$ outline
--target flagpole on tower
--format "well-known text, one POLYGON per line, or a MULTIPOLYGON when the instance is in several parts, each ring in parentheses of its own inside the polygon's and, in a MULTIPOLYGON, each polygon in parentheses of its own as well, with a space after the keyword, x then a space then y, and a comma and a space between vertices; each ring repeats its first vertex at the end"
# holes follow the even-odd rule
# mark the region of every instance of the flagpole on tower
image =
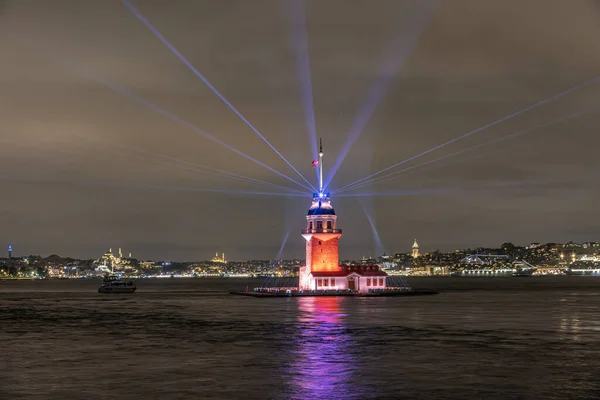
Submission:
POLYGON ((318 162, 319 168, 319 194, 323 194, 323 164, 322 162, 323 154, 322 137, 320 140, 319 158, 318 162))

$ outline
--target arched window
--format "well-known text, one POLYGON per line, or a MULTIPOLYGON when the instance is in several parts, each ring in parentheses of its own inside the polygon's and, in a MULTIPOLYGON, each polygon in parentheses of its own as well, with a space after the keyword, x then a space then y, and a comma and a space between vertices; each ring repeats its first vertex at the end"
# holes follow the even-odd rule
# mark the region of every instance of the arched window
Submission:
POLYGON ((320 241, 318 241, 318 245, 321 245, 323 243, 320 241))
POLYGON ((317 230, 322 230, 323 228, 323 222, 321 221, 317 221, 317 230))
POLYGON ((327 221, 327 228, 328 230, 332 229, 332 221, 327 221))
POLYGON ((311 220, 309 224, 309 229, 312 230, 313 230, 313 223, 311 220))

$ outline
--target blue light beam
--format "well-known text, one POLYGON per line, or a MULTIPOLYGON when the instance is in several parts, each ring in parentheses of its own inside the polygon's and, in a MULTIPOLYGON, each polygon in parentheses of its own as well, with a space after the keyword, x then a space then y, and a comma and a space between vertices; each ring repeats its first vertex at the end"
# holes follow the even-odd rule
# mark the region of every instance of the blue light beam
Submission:
POLYGON ((241 156, 307 190, 314 191, 314 187, 305 185, 282 173, 274 169, 254 158, 231 146, 219 139, 205 132, 201 129, 168 110, 162 108, 141 96, 134 93, 118 85, 93 74, 90 70, 75 63, 67 57, 62 55, 58 55, 24 37, 24 36, 4 31, 9 37, 27 45, 31 48, 45 55, 58 64, 110 89, 150 109, 156 113, 167 118, 176 123, 187 128, 209 140, 214 142, 241 156))
POLYGON ((339 189, 335 194, 345 191, 358 189, 369 184, 385 182, 395 178, 399 174, 440 161, 465 153, 479 149, 483 147, 498 143, 523 135, 574 119, 593 112, 598 112, 600 108, 596 108, 575 113, 569 115, 538 126, 526 129, 483 143, 455 152, 436 159, 425 162, 396 171, 383 176, 358 183, 353 186, 349 186, 339 189))
POLYGON ((341 194, 336 195, 336 197, 363 197, 386 196, 409 196, 430 195, 445 194, 450 192, 454 190, 454 188, 427 188, 423 189, 409 189, 392 191, 382 192, 363 193, 341 194))
POLYGON ((354 120, 348 133, 348 137, 325 182, 325 188, 327 188, 349 152, 360 135, 373 114, 379 103, 386 93, 392 81, 414 49, 418 41, 428 24, 437 7, 438 1, 427 1, 423 8, 423 1, 419 0, 417 6, 419 9, 416 16, 410 19, 408 25, 410 30, 407 35, 404 29, 395 37, 385 54, 384 59, 378 70, 376 81, 372 85, 371 89, 358 114, 354 120))
POLYGON ((286 159, 261 133, 220 93, 168 40, 160 33, 157 28, 153 26, 145 16, 133 6, 129 0, 120 0, 164 45, 166 45, 173 54, 182 62, 199 78, 214 92, 253 132, 258 136, 294 171, 315 191, 317 191, 312 184, 286 159))
POLYGON ((281 260, 282 255, 286 244, 290 233, 290 231, 287 231, 282 241, 281 245, 277 254, 275 260, 281 260))
MULTIPOLYGON (((437 195, 457 193, 470 193, 479 190, 493 190, 493 189, 510 187, 517 188, 524 188, 532 186, 542 186, 550 184, 559 183, 564 184, 564 181, 553 179, 546 179, 548 180, 532 181, 514 181, 498 182, 492 185, 485 185, 474 187, 462 187, 458 186, 454 187, 418 189, 408 190, 402 190, 383 192, 362 193, 354 194, 345 194, 337 195, 337 197, 365 197, 390 196, 427 195, 425 194, 437 195)), ((568 181, 572 183, 572 179, 568 181)))
MULTIPOLYGON (((386 251, 376 227, 375 220, 367 210, 367 209, 363 204, 363 211, 368 221, 371 228, 376 249, 375 250, 375 255, 380 254, 386 253, 386 251)), ((373 213, 374 215, 374 210, 373 213)))
POLYGON ((290 191, 294 193, 303 194, 307 193, 273 183, 223 170, 209 166, 196 163, 164 155, 154 153, 140 148, 98 141, 101 143, 138 153, 143 154, 162 159, 172 161, 186 165, 190 167, 177 166, 190 170, 209 174, 221 178, 224 176, 243 182, 249 183, 253 183, 290 191))
MULTIPOLYGON (((141 155, 153 156, 150 160, 154 161, 158 158, 175 162, 173 166, 189 171, 198 172, 220 179, 226 178, 237 182, 250 183, 281 189, 287 190, 293 193, 301 193, 310 194, 287 187, 245 176, 222 170, 208 166, 195 163, 160 154, 153 153, 139 148, 105 142, 97 139, 85 138, 88 140, 121 149, 130 151, 132 153, 127 153, 115 150, 113 150, 113 154, 130 157, 144 161, 149 160, 148 158, 141 155)), ((66 151, 63 147, 59 151, 71 154, 79 154, 66 151)), ((76 142, 68 142, 76 145, 83 146, 83 144, 76 142)), ((67 142, 65 139, 63 142, 67 142)))
POLYGON ((416 155, 378 171, 342 187, 338 191, 355 185, 399 166, 413 160, 437 150, 448 145, 480 132, 486 129, 501 123, 529 111, 535 109, 569 94, 580 89, 600 82, 600 76, 596 77, 567 90, 561 92, 525 108, 501 118, 495 121, 464 134, 416 155))
MULTIPOLYGON (((282 0, 287 6, 287 14, 290 21, 291 29, 291 40, 296 60, 297 71, 300 85, 301 97, 305 116, 306 126, 312 153, 312 160, 316 160, 318 156, 316 128, 315 123, 314 107, 310 61, 308 46, 308 36, 306 24, 305 2, 302 0, 282 0)), ((318 169, 314 169, 316 173, 318 179, 318 169)))
POLYGON ((209 193, 217 193, 239 195, 271 196, 286 197, 305 197, 306 194, 254 191, 219 189, 200 188, 189 186, 172 186, 144 185, 128 183, 124 183, 84 181, 47 181, 7 176, 0 176, 0 181, 32 185, 53 185, 68 186, 99 187, 99 186, 125 189, 146 190, 181 191, 209 193))

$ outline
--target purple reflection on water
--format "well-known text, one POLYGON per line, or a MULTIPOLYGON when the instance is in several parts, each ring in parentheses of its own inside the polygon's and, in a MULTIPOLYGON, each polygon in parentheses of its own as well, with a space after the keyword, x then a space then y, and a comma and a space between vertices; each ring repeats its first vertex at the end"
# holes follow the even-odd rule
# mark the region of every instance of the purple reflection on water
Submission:
POLYGON ((297 299, 298 313, 298 328, 292 343, 293 348, 292 353, 293 360, 289 366, 289 372, 290 398, 298 399, 343 398, 347 399, 358 398, 365 392, 357 378, 356 374, 359 370, 360 360, 356 360, 357 349, 346 323, 347 315, 340 312, 340 306, 344 298, 338 297, 307 297, 297 299))

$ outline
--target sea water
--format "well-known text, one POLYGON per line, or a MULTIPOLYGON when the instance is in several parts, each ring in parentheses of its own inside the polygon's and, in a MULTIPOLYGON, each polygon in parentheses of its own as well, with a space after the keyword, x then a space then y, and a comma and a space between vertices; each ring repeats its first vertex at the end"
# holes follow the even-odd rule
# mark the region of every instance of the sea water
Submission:
POLYGON ((416 297, 362 298, 335 297, 313 298, 256 298, 228 295, 229 290, 242 290, 256 282, 250 279, 139 279, 137 293, 125 295, 97 294, 98 280, 2 281, 0 285, 0 399, 388 399, 405 398, 470 399, 533 399, 596 398, 600 392, 600 277, 533 277, 529 278, 408 278, 413 287, 441 290, 440 295, 416 297))

